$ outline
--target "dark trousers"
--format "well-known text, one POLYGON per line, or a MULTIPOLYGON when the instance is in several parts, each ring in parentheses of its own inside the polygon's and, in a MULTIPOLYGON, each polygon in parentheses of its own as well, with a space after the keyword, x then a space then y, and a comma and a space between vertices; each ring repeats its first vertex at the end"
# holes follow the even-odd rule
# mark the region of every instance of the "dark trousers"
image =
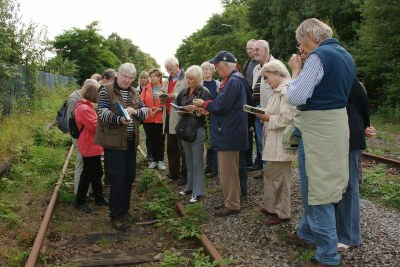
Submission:
POLYGON ((149 128, 145 126, 144 122, 143 124, 143 128, 145 133, 145 142, 147 154, 147 158, 150 158, 152 155, 152 145, 150 140, 151 140, 150 134, 149 132, 149 128))
POLYGON ((107 166, 106 171, 110 181, 110 195, 109 202, 110 218, 113 219, 117 218, 129 211, 132 185, 136 175, 136 154, 137 149, 134 140, 127 142, 127 150, 120 150, 105 148, 104 151, 105 163, 107 166))
POLYGON ((239 174, 240 186, 241 196, 247 196, 248 192, 248 180, 247 161, 247 150, 243 151, 240 151, 239 154, 239 174))
POLYGON ((253 140, 254 136, 253 132, 255 131, 248 131, 248 140, 249 148, 250 149, 246 150, 246 163, 247 167, 249 167, 253 165, 253 140))
POLYGON ((210 170, 211 171, 217 171, 217 151, 213 149, 209 148, 208 150, 207 148, 206 159, 206 168, 210 170))
POLYGON ((85 200, 90 184, 92 185, 93 193, 96 201, 101 201, 103 198, 103 190, 101 178, 103 173, 101 162, 101 157, 99 154, 98 156, 88 157, 83 157, 83 169, 81 174, 77 192, 76 199, 76 204, 79 205, 85 203, 85 200))
POLYGON ((181 140, 174 134, 169 134, 169 115, 167 115, 166 122, 165 132, 167 133, 167 147, 168 163, 170 178, 173 179, 181 179, 182 181, 186 181, 187 170, 186 165, 185 155, 182 144, 181 140))
POLYGON ((145 130, 147 134, 147 138, 149 139, 151 148, 152 149, 151 154, 154 162, 164 161, 165 136, 162 132, 163 127, 162 123, 144 123, 143 125, 145 130))

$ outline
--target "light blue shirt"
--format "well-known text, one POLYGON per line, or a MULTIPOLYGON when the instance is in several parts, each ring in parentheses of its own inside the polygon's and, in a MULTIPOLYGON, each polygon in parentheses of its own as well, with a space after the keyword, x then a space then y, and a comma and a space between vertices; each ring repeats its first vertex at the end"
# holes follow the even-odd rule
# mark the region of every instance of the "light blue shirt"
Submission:
POLYGON ((290 104, 294 106, 298 106, 305 105, 308 98, 311 98, 315 87, 319 84, 323 77, 324 73, 323 66, 321 60, 317 54, 311 54, 306 60, 302 69, 298 77, 290 82, 288 88, 288 100, 290 104))
POLYGON ((179 79, 181 71, 176 75, 176 76, 172 78, 172 81, 175 82, 179 79))

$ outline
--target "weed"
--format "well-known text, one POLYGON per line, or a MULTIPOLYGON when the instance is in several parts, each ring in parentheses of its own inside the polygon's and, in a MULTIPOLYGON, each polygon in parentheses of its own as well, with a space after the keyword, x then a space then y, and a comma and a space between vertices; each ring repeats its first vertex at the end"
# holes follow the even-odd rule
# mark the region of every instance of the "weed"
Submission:
POLYGON ((20 252, 16 255, 11 256, 11 260, 8 262, 7 266, 12 267, 16 267, 23 266, 29 255, 30 254, 26 251, 22 251, 24 252, 20 252))
POLYGON ((361 194, 363 197, 367 197, 380 203, 393 208, 400 210, 400 197, 398 193, 400 190, 400 177, 396 176, 386 175, 386 168, 384 164, 379 164, 369 168, 365 168, 363 171, 363 184, 361 194))
POLYGON ((188 266, 189 260, 189 258, 182 256, 183 255, 179 252, 175 251, 167 251, 165 254, 163 259, 161 263, 160 264, 161 267, 169 267, 184 266, 188 266))
POLYGON ((22 222, 21 221, 17 214, 15 213, 13 209, 14 207, 11 205, 6 203, 3 198, 3 200, 0 203, 0 219, 1 219, 7 223, 7 227, 12 228, 16 228, 20 226, 22 222))

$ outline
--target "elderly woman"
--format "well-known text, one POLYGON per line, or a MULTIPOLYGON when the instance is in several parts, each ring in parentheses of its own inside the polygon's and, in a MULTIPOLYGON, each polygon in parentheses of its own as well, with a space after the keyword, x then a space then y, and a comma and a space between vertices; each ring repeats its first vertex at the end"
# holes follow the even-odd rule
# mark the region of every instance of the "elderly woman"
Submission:
POLYGON ((264 139, 263 154, 262 159, 268 162, 264 172, 264 206, 261 210, 265 215, 270 216, 266 222, 269 225, 274 225, 289 221, 291 213, 290 209, 291 171, 291 161, 296 158, 292 153, 283 148, 282 141, 285 127, 294 122, 295 108, 288 103, 287 92, 287 88, 289 80, 287 69, 283 64, 277 61, 270 61, 262 67, 260 74, 267 82, 273 91, 273 93, 268 102, 267 106, 264 110, 266 114, 256 114, 259 118, 265 122, 263 131, 264 139))
POLYGON ((188 141, 182 140, 183 147, 186 156, 187 178, 187 188, 179 193, 183 195, 192 194, 192 196, 189 203, 196 203, 204 194, 204 172, 203 155, 204 149, 203 142, 205 138, 205 125, 204 110, 193 105, 193 99, 198 99, 207 100, 211 99, 211 95, 208 90, 202 85, 203 81, 203 75, 201 67, 195 65, 188 68, 185 74, 185 79, 188 87, 179 92, 175 103, 179 106, 184 106, 185 112, 178 112, 182 116, 181 120, 183 120, 189 116, 195 116, 197 125, 196 136, 194 141, 188 141))

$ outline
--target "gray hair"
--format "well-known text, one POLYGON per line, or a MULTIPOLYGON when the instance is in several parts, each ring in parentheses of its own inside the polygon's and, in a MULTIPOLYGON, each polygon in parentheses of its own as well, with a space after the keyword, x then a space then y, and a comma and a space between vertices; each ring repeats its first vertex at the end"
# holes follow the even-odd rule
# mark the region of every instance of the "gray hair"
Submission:
POLYGON ((215 65, 206 61, 207 62, 203 62, 200 67, 202 68, 206 68, 207 67, 211 69, 212 73, 216 72, 215 71, 215 65))
POLYGON ((187 69, 185 73, 185 77, 188 78, 193 79, 195 82, 196 87, 202 84, 203 78, 203 73, 201 67, 197 65, 192 65, 187 69))
POLYGON ((296 39, 299 44, 304 42, 307 38, 309 38, 317 44, 319 44, 323 41, 329 38, 332 38, 333 32, 331 28, 326 24, 315 18, 312 18, 305 20, 300 24, 296 30, 296 39))
POLYGON ((281 63, 278 61, 273 60, 265 64, 260 71, 261 76, 262 75, 266 73, 276 73, 280 75, 280 76, 284 78, 288 78, 288 71, 286 67, 283 63, 281 63))
POLYGON ((269 43, 265 40, 258 40, 254 42, 256 43, 255 44, 257 43, 261 44, 261 47, 265 48, 268 53, 269 53, 270 49, 269 48, 269 43))
POLYGON ((179 66, 179 62, 177 58, 175 57, 170 57, 166 59, 164 63, 164 66, 172 65, 173 66, 175 65, 179 66))
POLYGON ((124 63, 120 66, 118 70, 118 74, 121 74, 123 72, 130 75, 134 77, 136 77, 136 69, 133 63, 131 63, 127 62, 129 63, 124 63))

